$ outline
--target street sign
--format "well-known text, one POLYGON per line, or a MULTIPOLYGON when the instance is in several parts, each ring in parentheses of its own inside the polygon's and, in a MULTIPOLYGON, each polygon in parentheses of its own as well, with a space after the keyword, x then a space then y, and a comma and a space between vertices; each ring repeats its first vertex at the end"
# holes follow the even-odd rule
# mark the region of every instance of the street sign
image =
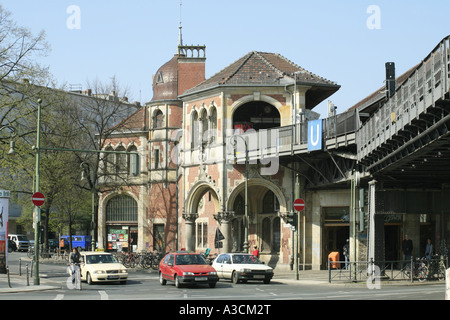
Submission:
POLYGON ((294 201, 294 209, 297 211, 303 211, 305 207, 305 203, 303 199, 299 198, 294 201))
POLYGON ((35 192, 32 197, 32 201, 34 205, 39 207, 43 205, 45 201, 45 196, 41 193, 39 192, 35 192))
POLYGON ((310 151, 322 150, 322 120, 314 120, 312 121, 308 121, 308 146, 307 150, 310 151))

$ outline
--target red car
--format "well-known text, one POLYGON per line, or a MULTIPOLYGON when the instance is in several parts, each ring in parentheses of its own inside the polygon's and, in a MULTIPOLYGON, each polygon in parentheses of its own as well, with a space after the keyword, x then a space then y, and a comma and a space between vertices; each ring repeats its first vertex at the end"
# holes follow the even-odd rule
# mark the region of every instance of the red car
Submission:
POLYGON ((219 279, 215 270, 205 259, 202 254, 194 253, 190 253, 183 251, 184 252, 168 253, 161 261, 159 267, 159 277, 161 285, 165 285, 169 281, 173 281, 178 289, 184 284, 208 284, 210 288, 214 288, 219 279))

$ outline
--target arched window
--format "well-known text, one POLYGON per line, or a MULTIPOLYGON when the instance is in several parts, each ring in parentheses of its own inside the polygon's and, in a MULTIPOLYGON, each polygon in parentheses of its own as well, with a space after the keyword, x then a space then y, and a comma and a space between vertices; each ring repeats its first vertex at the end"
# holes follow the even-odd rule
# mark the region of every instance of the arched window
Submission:
POLYGON ((199 141, 200 132, 198 115, 197 111, 194 110, 191 115, 191 148, 197 148, 199 145, 200 139, 199 141))
POLYGON ((162 112, 161 110, 157 110, 153 118, 153 128, 162 128, 163 126, 164 117, 162 112))
POLYGON ((244 132, 249 129, 254 129, 257 131, 263 129, 268 129, 280 126, 281 121, 280 114, 277 108, 270 104, 266 102, 262 101, 253 101, 244 104, 237 109, 233 115, 233 129, 242 129, 244 132))
MULTIPOLYGON (((105 153, 103 159, 103 163, 104 171, 105 175, 115 174, 115 169, 114 171, 115 166, 114 155, 113 153, 105 153)), ((109 147, 105 148, 105 151, 113 151, 113 149, 112 147, 109 147)))
POLYGON ((277 198, 273 192, 269 190, 265 195, 263 199, 263 213, 275 213, 280 210, 278 209, 280 208, 278 199, 277 198))
POLYGON ((243 198, 239 193, 236 198, 233 205, 233 210, 235 215, 244 215, 245 211, 245 203, 243 198))
POLYGON ((134 153, 136 154, 127 154, 128 171, 130 175, 138 175, 140 170, 139 171, 140 166, 139 161, 139 156, 137 153, 137 148, 135 145, 131 145, 133 146, 129 147, 128 152, 134 153))
POLYGON ((218 135, 217 130, 217 111, 215 107, 211 107, 210 116, 210 136, 209 134, 210 139, 210 143, 215 143, 218 135))
POLYGON ((209 141, 209 122, 206 110, 203 110, 200 117, 202 126, 201 141, 203 146, 207 145, 209 141))
POLYGON ((281 247, 281 224, 280 219, 281 218, 277 217, 273 220, 272 225, 272 242, 271 246, 272 252, 279 252, 281 247))
POLYGON ((138 210, 137 203, 131 196, 125 195, 117 195, 108 201, 106 208, 106 222, 138 222, 138 210))
POLYGON ((262 223, 262 227, 261 246, 261 251, 264 252, 270 252, 271 250, 271 224, 270 219, 271 218, 267 217, 263 219, 262 223))
MULTIPOLYGON (((128 171, 127 154, 123 153, 116 153, 116 171, 118 174, 121 173, 127 173, 128 171)), ((126 151, 124 147, 122 146, 118 146, 115 151, 118 152, 124 152, 126 151)))

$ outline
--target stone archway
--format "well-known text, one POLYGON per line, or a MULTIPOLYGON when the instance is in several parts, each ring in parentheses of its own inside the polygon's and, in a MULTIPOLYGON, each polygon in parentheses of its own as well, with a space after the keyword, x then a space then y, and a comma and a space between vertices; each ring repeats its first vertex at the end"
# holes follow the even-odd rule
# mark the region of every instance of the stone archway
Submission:
POLYGON ((209 236, 215 232, 214 218, 215 214, 220 211, 220 199, 217 191, 215 187, 207 182, 198 182, 192 187, 188 194, 184 204, 184 208, 182 216, 185 221, 185 245, 187 251, 194 251, 198 246, 200 238, 195 238, 196 234, 196 230, 200 230, 195 227, 197 222, 201 224, 201 231, 206 233, 206 243, 202 243, 200 247, 204 248, 209 244, 211 236, 209 236))
MULTIPOLYGON (((265 244, 264 253, 268 261, 273 261, 273 256, 279 256, 282 239, 280 212, 287 212, 287 201, 282 191, 277 185, 270 181, 262 178, 248 180, 249 194, 252 194, 248 201, 249 225, 249 244, 251 248, 254 244, 260 248, 265 244), (267 210, 264 206, 264 202, 268 195, 273 195, 273 210, 267 210)), ((242 228, 244 228, 244 220, 243 207, 245 187, 245 183, 241 182, 231 193, 228 199, 227 206, 227 210, 235 212, 231 222, 231 233, 232 239, 229 251, 242 251, 243 235, 242 228)))

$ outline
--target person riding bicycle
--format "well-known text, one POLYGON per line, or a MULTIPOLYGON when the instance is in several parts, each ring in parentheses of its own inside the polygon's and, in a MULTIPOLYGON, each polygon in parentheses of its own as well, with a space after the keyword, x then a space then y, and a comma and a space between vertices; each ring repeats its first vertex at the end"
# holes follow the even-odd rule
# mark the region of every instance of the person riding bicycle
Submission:
POLYGON ((72 282, 75 282, 75 276, 74 278, 75 270, 76 272, 75 266, 79 266, 81 258, 81 256, 77 249, 77 248, 73 247, 72 251, 69 256, 69 263, 71 268, 73 279, 72 277, 72 282))

